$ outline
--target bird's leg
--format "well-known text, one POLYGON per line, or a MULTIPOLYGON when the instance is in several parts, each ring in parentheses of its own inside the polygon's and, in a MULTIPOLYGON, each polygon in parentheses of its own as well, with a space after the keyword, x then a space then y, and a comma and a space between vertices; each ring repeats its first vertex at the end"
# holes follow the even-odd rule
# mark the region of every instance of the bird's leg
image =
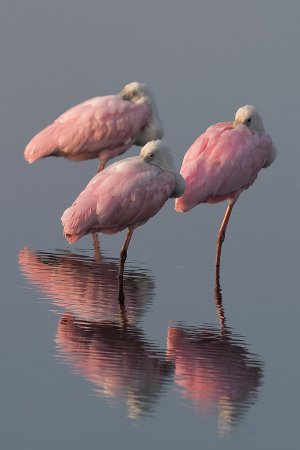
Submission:
POLYGON ((133 229, 129 228, 128 231, 126 238, 121 251, 120 254, 120 261, 118 277, 118 286, 119 300, 120 304, 124 304, 123 280, 124 270, 124 266, 127 256, 127 252, 130 241, 133 233, 133 229))
POLYGON ((101 172, 104 168, 105 166, 105 161, 99 160, 99 163, 97 173, 101 172))
POLYGON ((130 241, 134 230, 131 228, 129 228, 122 249, 120 253, 120 268, 119 275, 123 276, 124 263, 125 263, 127 256, 127 252, 130 241))
POLYGON ((93 244, 94 252, 94 259, 97 261, 101 261, 102 257, 101 258, 100 246, 98 237, 97 233, 92 233, 93 244))
POLYGON ((226 230, 229 220, 235 201, 229 200, 229 201, 223 220, 220 228, 218 232, 217 246, 216 255, 216 277, 219 278, 219 271, 221 255, 222 244, 223 244, 225 237, 226 230))

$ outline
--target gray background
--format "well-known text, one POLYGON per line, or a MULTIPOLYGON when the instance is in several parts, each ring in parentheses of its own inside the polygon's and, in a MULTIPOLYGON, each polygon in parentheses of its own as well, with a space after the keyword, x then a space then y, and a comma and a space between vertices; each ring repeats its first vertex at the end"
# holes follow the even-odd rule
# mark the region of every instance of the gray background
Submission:
MULTIPOLYGON (((1 223, 1 312, 0 316, 1 378, 1 447, 7 449, 100 448, 113 449, 188 448, 195 446, 207 449, 295 449, 299 439, 299 196, 299 10, 299 2, 293 1, 167 1, 88 1, 54 0, 50 2, 3 0, 0 9, 0 49, 1 53, 0 104, 1 155, 0 167, 1 223), (241 195, 233 213, 223 250, 221 283, 227 322, 235 334, 242 335, 245 346, 262 360, 264 376, 255 403, 247 408, 243 420, 224 436, 218 436, 216 411, 201 415, 170 378, 151 412, 137 420, 129 419, 125 401, 117 397, 113 406, 101 395, 95 395, 93 384, 83 376, 75 376, 70 363, 56 357, 55 337, 59 316, 51 298, 23 277, 18 266, 18 253, 27 245, 33 250, 49 252, 69 248, 63 237, 59 219, 63 211, 83 188, 96 170, 96 160, 78 164, 52 158, 28 167, 23 158, 23 149, 32 136, 70 106, 90 97, 118 92, 125 83, 136 80, 147 82, 154 92, 165 129, 165 140, 172 149, 178 168, 186 150, 196 137, 212 123, 232 119, 237 108, 247 103, 255 105, 263 116, 265 125, 279 151, 277 163, 260 174, 253 187, 241 195)), ((164 354, 168 326, 178 322, 201 329, 205 324, 218 325, 214 301, 214 259, 216 235, 226 204, 199 206, 187 214, 175 214, 171 201, 156 217, 135 232, 129 251, 127 269, 147 272, 154 283, 152 299, 138 324, 146 339, 164 354)), ((117 258, 123 235, 100 238, 106 257, 117 258)), ((91 237, 85 237, 75 245, 74 251, 92 256, 91 237)), ((137 147, 126 154, 137 154, 137 147)))

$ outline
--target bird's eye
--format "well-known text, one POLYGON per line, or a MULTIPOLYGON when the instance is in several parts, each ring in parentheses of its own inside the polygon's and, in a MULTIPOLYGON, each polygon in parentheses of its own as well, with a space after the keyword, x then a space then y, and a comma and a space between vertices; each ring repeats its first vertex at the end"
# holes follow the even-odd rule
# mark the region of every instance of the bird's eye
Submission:
POLYGON ((246 120, 246 124, 250 124, 251 122, 251 118, 250 118, 246 120))
POLYGON ((154 155, 155 154, 151 153, 148 155, 148 159, 150 160, 153 159, 154 155))

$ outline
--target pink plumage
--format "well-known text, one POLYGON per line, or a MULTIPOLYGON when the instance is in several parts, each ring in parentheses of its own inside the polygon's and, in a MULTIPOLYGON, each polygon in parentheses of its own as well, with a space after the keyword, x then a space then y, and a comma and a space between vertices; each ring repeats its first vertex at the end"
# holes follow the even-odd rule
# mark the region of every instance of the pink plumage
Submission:
POLYGON ((75 242, 84 235, 95 232, 116 233, 128 227, 136 227, 146 222, 158 212, 169 198, 173 196, 176 189, 176 174, 170 170, 165 170, 147 161, 149 153, 153 155, 156 149, 157 155, 161 144, 151 142, 143 148, 144 152, 142 156, 129 158, 112 164, 93 178, 74 202, 72 206, 65 211, 62 217, 62 223, 64 227, 64 233, 69 243, 75 242))
POLYGON ((61 219, 64 229, 64 234, 69 243, 75 242, 84 235, 95 232, 116 233, 128 227, 128 233, 121 254, 120 277, 123 278, 123 266, 126 258, 128 246, 134 229, 146 222, 158 212, 170 197, 176 197, 182 194, 184 189, 184 180, 175 169, 171 155, 166 147, 162 145, 160 141, 151 141, 143 147, 139 156, 130 158, 114 163, 95 176, 75 201, 72 206, 65 211, 61 219))
POLYGON ((103 169, 106 161, 125 152, 132 144, 145 145, 149 140, 162 138, 163 132, 162 125, 158 116, 153 96, 145 84, 134 82, 125 86, 119 94, 93 98, 71 108, 60 116, 50 125, 37 134, 29 143, 24 152, 25 159, 30 163, 49 156, 61 156, 74 161, 78 161, 99 158, 99 170, 103 169))
POLYGON ((185 155, 180 172, 186 181, 186 189, 184 194, 176 200, 176 210, 186 212, 200 203, 214 203, 235 196, 254 182, 261 168, 265 167, 269 160, 272 150, 272 141, 268 133, 261 136, 252 133, 248 128, 242 125, 235 127, 232 122, 218 123, 210 127, 194 142, 185 155))
POLYGON ((180 172, 186 183, 185 193, 175 201, 175 211, 182 212, 188 211, 198 204, 203 203, 215 203, 228 199, 229 205, 222 225, 219 231, 219 238, 216 264, 219 265, 221 248, 230 214, 233 206, 242 191, 248 188, 255 180, 260 170, 273 162, 276 156, 276 150, 272 143, 271 137, 265 132, 261 117, 253 106, 246 105, 238 110, 234 122, 219 123, 208 128, 192 145, 185 154, 180 172))

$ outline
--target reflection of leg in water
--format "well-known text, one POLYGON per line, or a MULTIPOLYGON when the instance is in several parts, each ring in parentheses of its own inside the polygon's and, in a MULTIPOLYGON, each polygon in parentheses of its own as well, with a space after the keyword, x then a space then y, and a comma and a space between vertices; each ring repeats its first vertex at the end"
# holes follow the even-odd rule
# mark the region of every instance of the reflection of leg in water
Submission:
POLYGON ((123 301, 122 303, 119 297, 120 314, 121 324, 125 330, 128 324, 128 320, 126 308, 124 302, 124 294, 123 297, 123 301))
POLYGON ((224 309, 222 303, 222 296, 220 283, 219 274, 219 270, 218 272, 216 267, 215 289, 215 305, 216 303, 218 317, 221 328, 221 332, 224 333, 226 332, 226 319, 224 309))
POLYGON ((100 246, 99 239, 97 233, 93 233, 92 235, 93 243, 94 253, 94 257, 95 261, 101 261, 102 259, 100 250, 100 246))

